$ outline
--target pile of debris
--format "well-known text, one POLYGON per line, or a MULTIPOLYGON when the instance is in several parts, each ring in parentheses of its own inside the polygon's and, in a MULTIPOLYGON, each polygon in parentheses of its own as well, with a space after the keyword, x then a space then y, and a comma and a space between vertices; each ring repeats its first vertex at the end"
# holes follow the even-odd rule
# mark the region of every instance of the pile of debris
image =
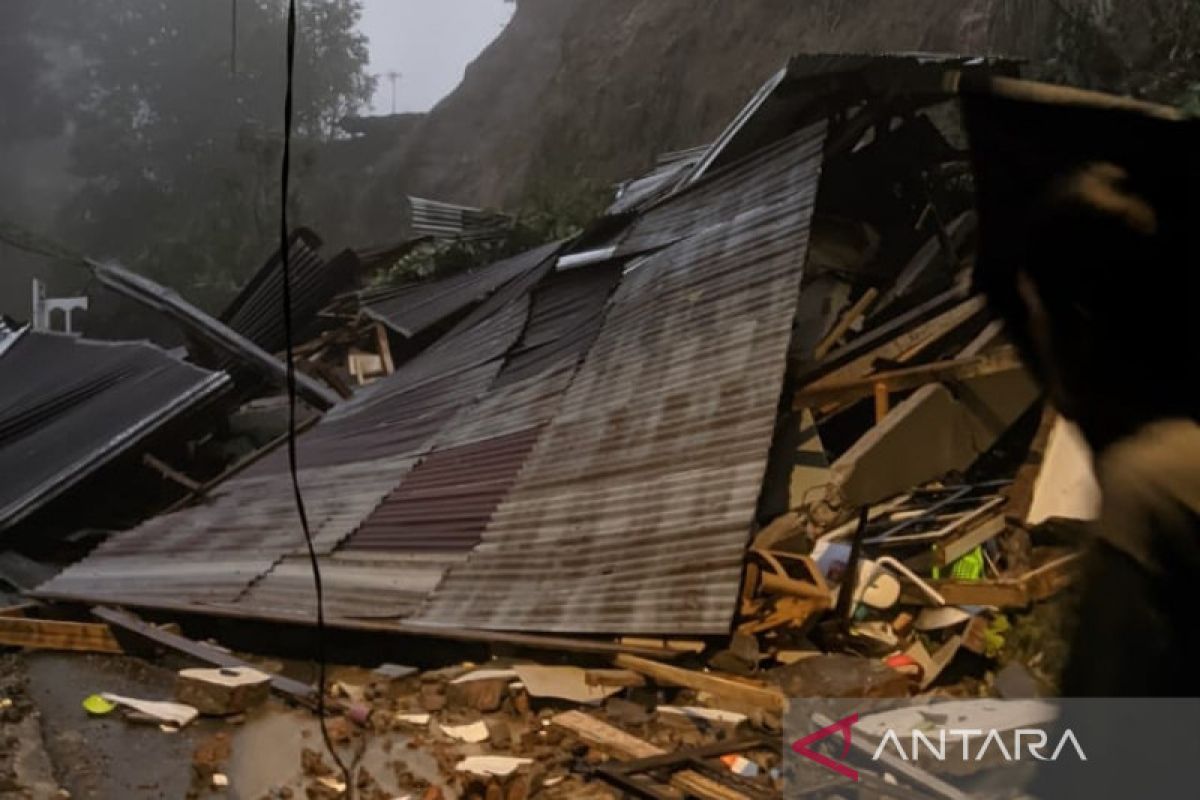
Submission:
MULTIPOLYGON (((440 282, 352 292, 345 276, 389 267, 410 245, 322 260, 309 233, 293 238, 307 342, 298 348, 311 427, 299 440, 301 472, 332 627, 373 635, 414 635, 575 657, 568 667, 509 657, 483 667, 384 672, 360 686, 334 684, 340 741, 400 730, 441 764, 445 785, 462 798, 585 797, 584 776, 638 796, 775 797, 780 785, 777 733, 789 697, 1025 696, 1054 690, 1054 659, 1025 641, 1021 616, 1070 585, 1097 494, 1086 449, 1073 429, 1054 414, 969 279, 977 242, 970 169, 955 100, 961 84, 1038 96, 1004 60, 911 56, 799 56, 770 80, 712 145, 666 155, 650 173, 623 185, 610 211, 582 234, 440 282)), ((112 537, 28 595, 48 604, 21 618, 0 615, 0 644, 121 652, 108 626, 132 631, 223 669, 242 662, 107 608, 96 611, 105 624, 63 621, 64 609, 95 603, 277 624, 312 624, 315 601, 306 552, 295 531, 292 485, 277 442, 193 489, 170 509, 112 537)), ((91 265, 103 283, 168 314, 188 330, 197 363, 279 384, 278 312, 268 303, 280 278, 277 257, 260 272, 219 321, 117 265, 91 265)), ((341 796, 344 781, 316 754, 305 757, 310 796, 341 796)), ((313 687, 270 675, 273 687, 310 706, 313 687)))

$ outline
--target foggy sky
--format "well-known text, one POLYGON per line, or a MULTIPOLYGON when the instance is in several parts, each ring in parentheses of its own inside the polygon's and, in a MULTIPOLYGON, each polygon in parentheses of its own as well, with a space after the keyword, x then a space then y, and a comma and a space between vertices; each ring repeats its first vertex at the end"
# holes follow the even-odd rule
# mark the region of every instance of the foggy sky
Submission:
POLYGON ((515 6, 502 0, 364 0, 361 29, 369 38, 370 60, 369 72, 380 76, 372 108, 373 114, 391 113, 391 83, 384 73, 393 70, 403 73, 396 83, 396 112, 427 111, 459 83, 465 68, 485 46, 497 37, 511 16, 515 6))

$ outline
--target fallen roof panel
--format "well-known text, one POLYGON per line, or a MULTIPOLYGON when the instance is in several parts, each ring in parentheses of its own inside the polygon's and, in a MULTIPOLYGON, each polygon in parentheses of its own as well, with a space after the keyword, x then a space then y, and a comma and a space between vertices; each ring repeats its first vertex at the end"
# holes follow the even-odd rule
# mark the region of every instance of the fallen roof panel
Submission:
MULTIPOLYGON (((352 251, 344 251, 326 262, 318 251, 322 241, 311 231, 303 227, 291 235, 289 245, 289 265, 294 341, 298 343, 306 341, 318 333, 320 321, 318 315, 338 294, 348 290, 358 275, 359 267, 358 259, 352 251)), ((221 314, 219 320, 270 354, 281 352, 286 346, 282 309, 283 270, 280 255, 277 249, 221 314)))
POLYGON ((713 634, 728 631, 736 602, 744 548, 750 532, 774 424, 820 170, 824 123, 792 135, 774 155, 789 167, 765 172, 756 160, 725 185, 728 193, 757 199, 708 227, 697 221, 712 218, 712 197, 704 190, 679 195, 660 216, 673 238, 681 229, 686 238, 652 256, 624 277, 614 296, 603 327, 514 486, 465 563, 454 566, 414 620, 429 625, 463 625, 501 630, 713 634), (789 176, 763 187, 764 174, 789 176))
POLYGON ((25 330, 10 341, 0 357, 0 476, 0 530, 10 527, 126 451, 154 431, 230 386, 228 376, 187 364, 146 342, 99 342, 61 334, 25 330))
POLYGON ((561 245, 554 243, 526 252, 479 269, 454 275, 434 282, 397 287, 389 291, 372 290, 363 294, 362 312, 404 336, 411 338, 481 302, 509 282, 540 266, 561 245))
MULTIPOLYGON (((223 323, 187 302, 175 292, 116 264, 89 261, 88 265, 99 281, 108 288, 173 318, 191 334, 256 371, 275 384, 282 386, 286 381, 286 368, 283 362, 223 323)), ((307 402, 320 409, 327 409, 337 404, 340 398, 329 389, 298 371, 295 377, 298 394, 307 402)))

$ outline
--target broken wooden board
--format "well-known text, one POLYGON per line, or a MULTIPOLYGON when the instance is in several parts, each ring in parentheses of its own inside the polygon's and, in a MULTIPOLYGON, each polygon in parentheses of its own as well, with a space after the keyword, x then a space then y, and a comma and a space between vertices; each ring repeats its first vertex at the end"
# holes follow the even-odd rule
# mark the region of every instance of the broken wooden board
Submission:
POLYGON ((1023 365, 1015 350, 1010 345, 982 355, 943 360, 921 365, 876 373, 863 377, 823 381, 801 388, 793 397, 793 408, 798 410, 833 403, 842 404, 869 397, 882 386, 889 393, 911 390, 933 382, 957 382, 1022 369, 1023 365))
POLYGON ((0 617, 0 645, 40 650, 56 650, 99 653, 120 654, 124 652, 108 625, 103 624, 59 621, 10 616, 0 617))
POLYGON ((619 667, 636 671, 662 684, 678 686, 708 693, 719 698, 727 698, 742 706, 751 706, 776 714, 781 714, 786 710, 787 701, 783 694, 776 689, 759 684, 739 680, 729 677, 686 669, 627 654, 620 654, 613 661, 619 667))
MULTIPOLYGON (((1053 560, 1036 569, 1016 578, 993 580, 961 581, 952 580, 930 581, 930 585, 952 606, 994 606, 1000 608, 1024 608, 1035 602, 1047 599, 1068 586, 1074 578, 1082 553, 1072 553, 1053 560)), ((927 597, 907 589, 901 601, 915 604, 930 604, 927 597)))
MULTIPOLYGON (((127 612, 105 607, 94 607, 91 613, 106 622, 157 644, 183 653, 202 662, 219 667, 230 667, 254 669, 252 665, 231 654, 216 648, 158 628, 127 612)), ((316 702, 316 690, 308 684, 278 675, 270 674, 272 688, 303 704, 311 706, 316 702)))
POLYGON ((592 686, 631 688, 639 688, 646 685, 645 677, 631 670, 617 669, 586 669, 585 674, 585 682, 592 686))
MULTIPOLYGON (((568 711, 551 718, 551 723, 572 733, 588 744, 616 757, 624 759, 643 759, 663 755, 667 752, 648 742, 578 711, 568 711)), ((694 771, 685 770, 672 774, 669 785, 686 795, 707 800, 749 800, 748 797, 694 771)))

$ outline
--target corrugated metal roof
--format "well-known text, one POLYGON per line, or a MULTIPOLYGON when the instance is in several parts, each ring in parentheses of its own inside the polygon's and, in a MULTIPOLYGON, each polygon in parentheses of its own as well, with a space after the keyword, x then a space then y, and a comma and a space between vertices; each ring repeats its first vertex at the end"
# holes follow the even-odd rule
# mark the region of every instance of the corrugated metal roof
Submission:
MULTIPOLYGON (((114 263, 103 264, 89 261, 88 266, 102 285, 172 318, 190 334, 262 375, 264 379, 281 386, 286 382, 286 366, 277 358, 226 325, 186 301, 175 292, 114 263)), ((339 397, 328 388, 298 371, 295 377, 298 392, 305 401, 320 409, 330 408, 339 402, 339 397)))
POLYGON ((689 190, 685 200, 672 198, 653 206, 632 224, 618 246, 618 255, 632 255, 650 251, 735 219, 741 215, 771 202, 803 183, 810 171, 813 159, 819 157, 825 138, 805 136, 801 133, 790 136, 738 163, 712 174, 689 190))
MULTIPOLYGON (((302 553, 305 547, 296 512, 288 473, 274 473, 240 476, 218 487, 204 504, 152 519, 131 530, 113 536, 82 561, 62 572, 40 590, 85 598, 122 597, 140 602, 233 603, 255 581, 286 555, 302 553)), ((345 538, 402 478, 415 459, 403 457, 300 470, 300 480, 317 551, 326 554, 345 538)))
POLYGON ((711 145, 704 146, 662 154, 658 158, 654 168, 646 174, 625 182, 619 186, 616 198, 606 212, 612 216, 638 210, 656 201, 674 189, 680 180, 692 171, 695 165, 709 150, 711 145))
POLYGON ((57 333, 26 331, 15 336, 0 356, 0 499, 0 530, 10 527, 138 443, 141 439, 230 386, 228 376, 189 365, 146 342, 99 342, 57 333))
MULTIPOLYGON (((292 314, 295 342, 303 342, 317 334, 320 327, 319 313, 334 297, 350 288, 357 276, 359 268, 357 256, 348 249, 327 262, 318 251, 322 241, 311 231, 303 227, 292 234, 289 245, 289 266, 292 296, 292 314)), ((219 317, 221 321, 269 353, 281 352, 286 346, 282 310, 282 262, 278 249, 247 283, 219 317)))
POLYGON ((953 96, 954 88, 944 79, 949 72, 975 73, 1016 72, 1017 61, 1001 57, 975 57, 950 54, 912 53, 887 54, 803 54, 793 57, 784 68, 770 77, 683 178, 676 183, 677 191, 689 187, 714 170, 735 162, 768 145, 797 127, 827 117, 836 109, 844 109, 869 98, 902 97, 914 105, 927 105, 953 96))
MULTIPOLYGON (((503 287, 435 345, 326 415, 298 444, 301 482, 318 551, 326 557, 392 493, 460 408, 484 393, 501 369, 505 352, 517 342, 526 324, 530 291, 553 264, 544 257, 540 266, 503 287)), ((293 557, 302 556, 303 548, 283 452, 277 452, 222 486, 202 505, 159 517, 115 537, 41 589, 52 594, 99 599, 109 596, 152 605, 163 602, 236 605, 276 613, 289 602, 300 608, 311 598, 312 584, 301 581, 293 557)), ((353 607, 357 589, 332 581, 329 594, 336 607, 353 607)), ((375 579, 386 584, 394 579, 381 574, 375 579)), ((440 569, 424 579, 436 582, 440 569)))
POLYGON ((497 212, 489 211, 422 198, 409 196, 410 226, 415 236, 428 236, 441 239, 456 239, 466 241, 474 241, 498 238, 506 234, 513 224, 513 220, 510 216, 497 212))
POLYGON ((824 123, 795 134, 772 154, 782 162, 770 171, 756 158, 725 179, 723 191, 754 201, 717 203, 706 186, 677 197, 656 215, 667 233, 642 232, 646 240, 679 240, 626 275, 615 294, 604 325, 514 486, 466 562, 451 569, 414 621, 425 624, 473 626, 504 630, 701 634, 727 631, 736 603, 743 558, 773 430, 820 169, 824 123))
POLYGON ((557 242, 518 255, 477 270, 459 274, 434 282, 397 287, 389 291, 373 290, 363 294, 362 312, 404 336, 411 337, 478 304, 509 282, 538 267, 560 247, 557 242))

